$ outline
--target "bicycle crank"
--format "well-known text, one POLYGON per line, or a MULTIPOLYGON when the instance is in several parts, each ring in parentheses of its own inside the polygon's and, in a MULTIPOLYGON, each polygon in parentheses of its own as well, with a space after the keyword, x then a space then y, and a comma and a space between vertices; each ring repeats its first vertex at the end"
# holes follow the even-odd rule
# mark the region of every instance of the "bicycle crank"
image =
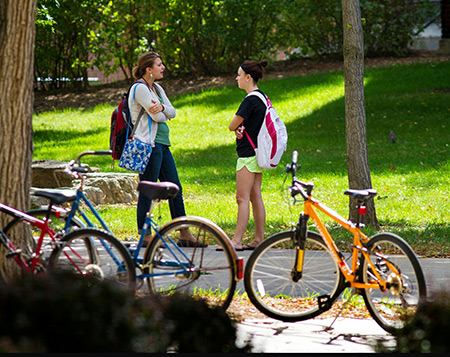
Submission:
POLYGON ((86 274, 98 279, 98 280, 102 280, 104 279, 104 275, 103 271, 98 265, 94 264, 87 264, 85 268, 85 272, 86 274))
POLYGON ((388 277, 386 286, 393 295, 400 295, 402 291, 402 280, 397 274, 393 273, 391 273, 388 277))
POLYGON ((195 268, 189 268, 187 271, 180 273, 175 274, 176 277, 180 279, 187 279, 194 280, 199 278, 201 274, 199 269, 194 267, 195 268))

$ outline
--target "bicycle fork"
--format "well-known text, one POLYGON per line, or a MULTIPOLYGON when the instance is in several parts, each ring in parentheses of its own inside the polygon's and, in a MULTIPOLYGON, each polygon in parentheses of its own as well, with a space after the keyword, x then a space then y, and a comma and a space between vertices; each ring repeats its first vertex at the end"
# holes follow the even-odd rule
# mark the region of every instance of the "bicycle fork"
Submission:
POLYGON ((307 223, 310 217, 301 212, 299 220, 297 224, 297 228, 294 235, 294 246, 296 251, 295 254, 295 263, 291 273, 292 279, 294 282, 298 282, 302 278, 303 270, 304 252, 306 240, 307 232, 307 223))

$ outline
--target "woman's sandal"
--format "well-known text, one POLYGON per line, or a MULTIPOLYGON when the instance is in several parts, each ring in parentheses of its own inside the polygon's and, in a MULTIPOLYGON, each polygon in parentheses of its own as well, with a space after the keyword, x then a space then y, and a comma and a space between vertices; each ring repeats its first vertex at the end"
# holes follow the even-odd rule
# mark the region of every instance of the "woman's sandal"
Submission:
POLYGON ((255 250, 256 247, 250 246, 249 244, 245 244, 243 247, 243 250, 255 250))

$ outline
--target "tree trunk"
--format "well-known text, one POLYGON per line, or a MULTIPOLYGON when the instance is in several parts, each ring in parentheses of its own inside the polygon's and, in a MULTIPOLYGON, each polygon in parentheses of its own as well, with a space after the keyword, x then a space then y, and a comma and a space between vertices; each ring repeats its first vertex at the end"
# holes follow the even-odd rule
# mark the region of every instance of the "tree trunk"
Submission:
MULTIPOLYGON (((35 31, 36 0, 0 0, 0 129, 0 202, 21 210, 28 210, 30 202, 29 196, 31 181, 31 165, 33 148, 32 135, 33 91, 33 78, 35 31)), ((14 243, 20 245, 21 240, 28 239, 25 234, 17 234, 17 237, 10 237, 14 243)), ((11 217, 0 213, 0 229, 11 217)), ((8 260, 8 266, 15 264, 8 260)), ((1 259, 3 264, 6 259, 1 259)))
MULTIPOLYGON (((343 22, 344 39, 343 44, 345 87, 346 142, 349 188, 354 189, 363 189, 372 188, 367 147, 366 124, 364 94, 364 52, 363 33, 361 21, 361 16, 359 0, 342 0, 343 22)), ((378 225, 373 198, 367 204, 367 214, 361 218, 363 223, 378 227, 378 225)), ((357 209, 354 200, 350 198, 349 214, 350 220, 355 221, 357 216, 357 209)))
POLYGON ((450 39, 450 0, 441 0, 441 19, 442 35, 442 39, 450 39))

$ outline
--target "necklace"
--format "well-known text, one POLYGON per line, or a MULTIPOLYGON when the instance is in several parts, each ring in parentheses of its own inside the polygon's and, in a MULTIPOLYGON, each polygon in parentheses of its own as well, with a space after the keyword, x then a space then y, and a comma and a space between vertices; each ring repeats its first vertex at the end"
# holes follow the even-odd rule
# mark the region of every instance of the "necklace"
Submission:
POLYGON ((146 83, 149 88, 150 88, 150 86, 148 82, 146 81, 144 77, 141 77, 142 80, 146 83))

